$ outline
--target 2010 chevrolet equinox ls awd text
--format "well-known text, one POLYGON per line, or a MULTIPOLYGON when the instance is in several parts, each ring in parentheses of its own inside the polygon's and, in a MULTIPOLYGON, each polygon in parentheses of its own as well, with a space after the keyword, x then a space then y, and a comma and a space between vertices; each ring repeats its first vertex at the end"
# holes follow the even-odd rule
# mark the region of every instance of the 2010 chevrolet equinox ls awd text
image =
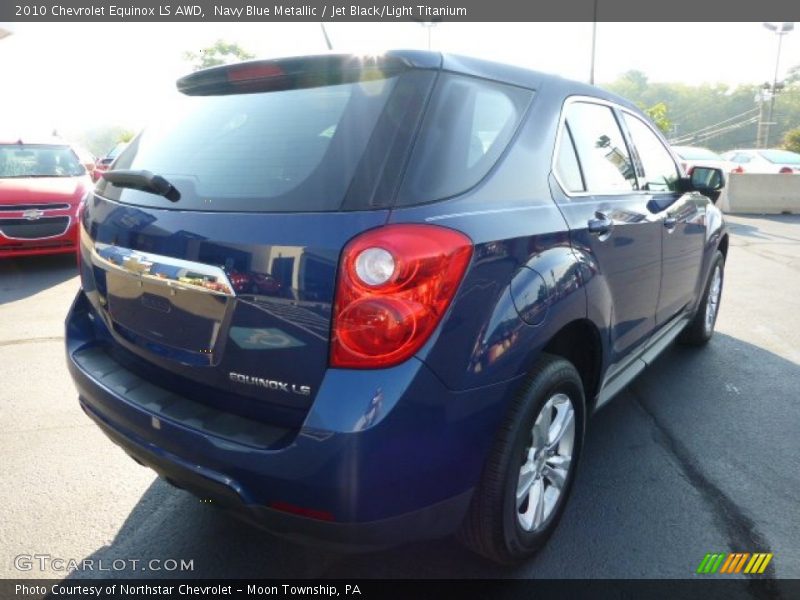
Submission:
POLYGON ((405 51, 370 57, 335 55, 250 62, 198 71, 177 81, 184 104, 135 138, 105 174, 82 211, 79 258, 82 287, 67 319, 67 357, 83 409, 117 445, 166 479, 287 537, 349 547, 376 547, 456 533, 472 549, 498 562, 516 561, 538 549, 555 529, 572 485, 588 416, 622 388, 676 338, 699 346, 713 336, 729 239, 720 212, 712 203, 724 181, 719 170, 697 168, 686 178, 659 132, 633 104, 593 87, 509 66, 438 53, 405 51))

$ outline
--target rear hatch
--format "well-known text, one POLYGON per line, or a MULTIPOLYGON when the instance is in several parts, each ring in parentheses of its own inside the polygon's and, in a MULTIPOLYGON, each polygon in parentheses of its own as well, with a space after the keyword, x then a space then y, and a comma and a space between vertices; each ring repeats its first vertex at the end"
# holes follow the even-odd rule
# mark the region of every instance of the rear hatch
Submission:
POLYGON ((328 363, 331 312, 339 253, 348 240, 359 233, 387 222, 389 200, 393 198, 438 67, 429 55, 398 54, 368 59, 339 56, 254 62, 193 73, 177 83, 184 97, 178 108, 135 138, 114 163, 113 170, 157 174, 177 190, 166 197, 135 184, 101 179, 83 214, 81 238, 83 288, 108 331, 108 351, 138 375, 199 402, 256 419, 291 427, 299 426, 318 389, 328 363))

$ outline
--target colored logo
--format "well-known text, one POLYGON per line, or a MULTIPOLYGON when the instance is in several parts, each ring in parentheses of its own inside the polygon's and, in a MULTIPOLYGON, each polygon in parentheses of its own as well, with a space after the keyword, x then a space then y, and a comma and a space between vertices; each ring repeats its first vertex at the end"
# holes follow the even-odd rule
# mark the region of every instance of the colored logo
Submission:
POLYGON ((696 570, 697 574, 734 574, 738 573, 753 574, 762 574, 765 570, 773 557, 773 553, 707 553, 696 570))

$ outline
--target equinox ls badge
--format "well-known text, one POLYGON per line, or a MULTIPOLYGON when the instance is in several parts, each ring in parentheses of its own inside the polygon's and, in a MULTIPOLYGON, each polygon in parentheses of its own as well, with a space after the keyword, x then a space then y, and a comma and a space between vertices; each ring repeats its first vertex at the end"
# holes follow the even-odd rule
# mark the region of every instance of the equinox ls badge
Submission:
POLYGON ((271 380, 230 372, 229 375, 230 380, 237 383, 265 388, 267 389, 306 396, 311 395, 311 389, 309 386, 292 384, 275 380, 271 380))

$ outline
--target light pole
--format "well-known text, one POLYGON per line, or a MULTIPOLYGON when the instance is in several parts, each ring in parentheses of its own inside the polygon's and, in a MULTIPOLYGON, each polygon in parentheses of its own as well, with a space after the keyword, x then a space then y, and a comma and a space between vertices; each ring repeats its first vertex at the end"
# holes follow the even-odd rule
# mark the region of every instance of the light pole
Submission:
POLYGON ((427 31, 427 49, 430 51, 432 47, 432 31, 434 27, 435 27, 437 23, 433 21, 424 21, 420 23, 427 31))
POLYGON ((589 84, 594 86, 595 78, 595 63, 596 47, 597 25, 597 20, 598 0, 593 0, 593 18, 592 31, 591 50, 590 73, 589 84))
POLYGON ((333 46, 330 39, 326 28, 324 23, 320 21, 320 25, 326 46, 329 51, 333 51, 333 46))
POLYGON ((419 23, 422 27, 426 29, 427 35, 427 49, 430 51, 432 48, 432 30, 438 23, 442 21, 441 17, 434 18, 433 20, 428 21, 412 17, 411 20, 419 23))
POLYGON ((778 89, 778 77, 783 36, 786 35, 794 29, 794 23, 790 22, 784 22, 779 25, 778 24, 765 22, 763 26, 777 35, 778 39, 778 43, 775 68, 771 92, 770 104, 767 122, 764 125, 764 147, 769 147, 769 141, 770 127, 773 123, 775 100, 778 89))

